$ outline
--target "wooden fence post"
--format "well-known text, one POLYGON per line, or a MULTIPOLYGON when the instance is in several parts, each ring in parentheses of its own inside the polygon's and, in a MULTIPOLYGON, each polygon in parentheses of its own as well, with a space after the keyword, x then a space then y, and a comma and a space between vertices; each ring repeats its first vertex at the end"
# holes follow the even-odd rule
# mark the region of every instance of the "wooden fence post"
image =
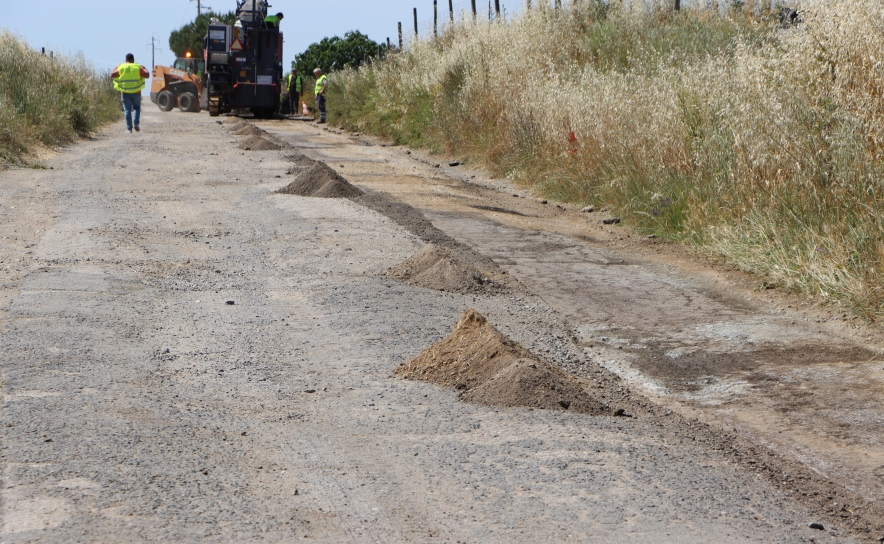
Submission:
POLYGON ((471 0, 471 4, 473 17, 475 19, 477 15, 476 2, 476 0, 471 0))
POLYGON ((438 37, 438 11, 437 0, 433 0, 434 20, 434 37, 438 37))
POLYGON ((388 51, 391 50, 391 41, 389 37, 388 36, 386 41, 387 43, 387 49, 388 51))
POLYGON ((495 12, 495 13, 496 18, 499 22, 501 13, 500 10, 500 4, 499 0, 494 0, 495 12))
POLYGON ((453 26, 454 20, 453 1, 454 0, 449 0, 450 21, 450 22, 453 26))
POLYGON ((402 24, 400 21, 398 24, 398 31, 399 49, 402 50, 403 48, 403 37, 402 24))
POLYGON ((418 24, 417 7, 413 8, 414 26, 414 34, 417 39, 418 35, 418 24))

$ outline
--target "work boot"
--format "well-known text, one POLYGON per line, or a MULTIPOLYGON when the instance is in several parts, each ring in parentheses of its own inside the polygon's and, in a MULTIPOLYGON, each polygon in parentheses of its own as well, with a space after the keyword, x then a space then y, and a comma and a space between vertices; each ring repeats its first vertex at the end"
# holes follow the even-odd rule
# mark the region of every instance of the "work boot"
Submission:
POLYGON ((127 129, 127 134, 132 134, 133 130, 132 132, 132 129, 127 129))
POLYGON ((139 125, 135 125, 134 128, 135 132, 140 132, 140 128, 139 125))

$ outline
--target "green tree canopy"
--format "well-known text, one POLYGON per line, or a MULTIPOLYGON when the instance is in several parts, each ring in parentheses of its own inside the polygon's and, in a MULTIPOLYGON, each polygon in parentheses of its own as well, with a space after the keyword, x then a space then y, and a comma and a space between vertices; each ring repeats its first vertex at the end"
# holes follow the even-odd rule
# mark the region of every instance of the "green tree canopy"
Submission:
POLYGON ((377 56, 378 44, 357 30, 345 33, 343 39, 336 36, 324 39, 318 43, 313 43, 302 53, 295 57, 295 66, 300 74, 309 75, 317 67, 327 73, 347 67, 357 67, 364 62, 366 56, 377 56))
POLYGON ((236 20, 235 12, 231 11, 226 14, 218 14, 211 12, 200 15, 193 21, 172 32, 169 39, 169 47, 176 57, 184 57, 186 52, 191 52, 192 56, 198 58, 202 58, 204 49, 204 40, 207 34, 209 22, 212 18, 216 18, 228 25, 232 25, 236 20))

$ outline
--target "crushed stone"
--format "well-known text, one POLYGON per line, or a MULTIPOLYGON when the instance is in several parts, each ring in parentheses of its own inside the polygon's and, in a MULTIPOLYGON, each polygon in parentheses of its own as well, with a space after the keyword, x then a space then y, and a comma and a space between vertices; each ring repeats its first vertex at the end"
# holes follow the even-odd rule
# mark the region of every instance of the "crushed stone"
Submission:
POLYGON ((460 398, 465 401, 483 405, 565 410, 594 415, 612 415, 611 407, 591 396, 582 380, 541 359, 501 333, 489 323, 485 317, 472 309, 465 312, 450 335, 399 367, 394 373, 408 379, 419 380, 453 387, 462 392, 460 398))
POLYGON ((351 184, 325 163, 317 160, 313 165, 298 174, 293 182, 278 191, 278 193, 302 196, 329 198, 348 198, 358 196, 363 194, 361 190, 351 184))

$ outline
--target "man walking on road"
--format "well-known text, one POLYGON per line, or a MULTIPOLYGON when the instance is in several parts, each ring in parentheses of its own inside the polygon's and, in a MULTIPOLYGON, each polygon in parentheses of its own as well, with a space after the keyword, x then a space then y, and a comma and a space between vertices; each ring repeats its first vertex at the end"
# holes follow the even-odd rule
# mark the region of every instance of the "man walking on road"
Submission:
POLYGON ((302 87, 303 81, 302 76, 299 75, 294 63, 293 61, 291 72, 288 77, 287 82, 287 87, 289 99, 290 111, 291 115, 297 115, 300 102, 300 96, 302 92, 302 87))
POLYGON ((127 133, 132 133, 133 127, 136 132, 140 131, 141 92, 145 87, 145 80, 151 76, 144 67, 134 62, 134 55, 130 53, 126 55, 126 62, 118 66, 110 75, 114 80, 114 89, 121 93, 127 126, 127 133), (135 114, 133 123, 132 113, 134 109, 135 114))
POLYGON ((326 98, 325 93, 328 79, 326 75, 325 76, 320 68, 316 68, 314 71, 314 75, 316 78, 315 90, 317 107, 320 113, 320 119, 317 123, 321 124, 326 123, 326 98))

